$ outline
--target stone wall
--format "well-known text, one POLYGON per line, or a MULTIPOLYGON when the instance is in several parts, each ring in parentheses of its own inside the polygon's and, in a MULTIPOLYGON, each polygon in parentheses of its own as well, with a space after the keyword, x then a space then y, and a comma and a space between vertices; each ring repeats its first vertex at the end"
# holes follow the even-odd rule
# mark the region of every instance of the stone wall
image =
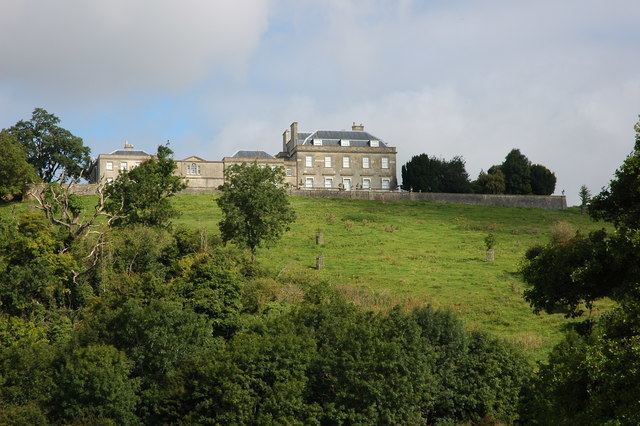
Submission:
POLYGON ((333 198, 356 199, 388 201, 415 200, 463 204, 534 208, 551 209, 563 209, 567 208, 565 196, 512 195, 476 194, 430 193, 378 191, 342 191, 320 190, 291 190, 289 194, 317 198, 333 198))
MULTIPOLYGON (((566 196, 510 195, 473 194, 428 193, 385 191, 371 191, 361 190, 345 191, 316 189, 309 190, 292 189, 288 192, 292 195, 316 198, 330 198, 353 199, 388 201, 414 200, 419 201, 427 201, 462 204, 481 205, 551 209, 566 209, 566 196)), ((97 184, 77 184, 70 187, 73 193, 81 195, 94 195, 97 188, 97 184)), ((195 194, 212 194, 218 191, 214 188, 186 188, 182 193, 195 194)))

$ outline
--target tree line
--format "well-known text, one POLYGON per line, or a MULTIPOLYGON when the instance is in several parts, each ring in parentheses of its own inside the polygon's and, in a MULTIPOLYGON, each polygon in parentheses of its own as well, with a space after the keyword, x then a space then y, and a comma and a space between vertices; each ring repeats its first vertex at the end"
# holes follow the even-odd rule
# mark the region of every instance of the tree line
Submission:
POLYGON ((539 164, 532 164, 530 160, 517 149, 513 149, 506 157, 502 164, 492 166, 486 171, 481 171, 476 180, 471 181, 465 167, 465 161, 460 155, 448 160, 423 154, 415 156, 401 168, 401 173, 403 182, 402 186, 404 190, 411 191, 453 193, 548 195, 554 193, 556 182, 556 175, 546 167, 539 164))

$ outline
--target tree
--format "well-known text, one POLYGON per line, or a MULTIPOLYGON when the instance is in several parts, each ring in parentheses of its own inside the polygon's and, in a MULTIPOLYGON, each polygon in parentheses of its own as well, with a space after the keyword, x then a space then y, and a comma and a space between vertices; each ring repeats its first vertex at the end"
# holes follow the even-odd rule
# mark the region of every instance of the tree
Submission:
POLYGON ((579 196, 581 201, 580 208, 581 214, 583 214, 587 208, 589 203, 591 199, 591 194, 589 190, 586 186, 587 185, 582 185, 579 190, 579 196))
POLYGON ((564 425, 587 424, 610 424, 633 425, 640 424, 640 358, 637 354, 640 349, 640 322, 640 304, 636 303, 626 303, 610 312, 603 315, 591 332, 584 336, 572 331, 553 350, 547 363, 540 365, 540 370, 528 389, 524 393, 522 424, 549 424, 564 425))
POLYGON ((476 181, 473 182, 474 192, 484 194, 503 194, 505 191, 505 177, 499 167, 493 166, 495 167, 490 168, 488 172, 481 171, 476 181))
POLYGON ((36 174, 34 169, 27 161, 26 154, 23 148, 8 131, 0 131, 0 151, 2 154, 0 157, 0 199, 7 197, 11 198, 16 196, 20 198, 25 195, 29 187, 36 179, 36 174))
POLYGON ((463 157, 457 156, 449 161, 434 157, 430 157, 426 154, 422 154, 413 157, 409 162, 402 166, 403 189, 407 190, 412 189, 416 191, 433 192, 458 193, 465 193, 470 192, 471 188, 468 175, 465 169, 465 163, 463 157))
POLYGON ((137 397, 138 380, 130 378, 133 363, 127 359, 126 355, 112 346, 99 344, 77 349, 65 357, 59 372, 58 383, 59 393, 56 397, 54 403, 58 412, 57 416, 62 420, 92 423, 96 422, 101 423, 107 420, 115 421, 119 424, 128 424, 137 423, 135 412, 137 397))
POLYGON ((521 153, 519 149, 513 149, 506 157, 501 166, 501 169, 505 176, 505 188, 507 194, 532 194, 531 179, 531 164, 527 157, 521 153))
POLYGON ((556 184, 556 175, 543 165, 536 164, 531 166, 531 186, 533 194, 538 195, 550 195, 554 192, 556 184))
POLYGON ((290 224, 295 220, 296 215, 289 203, 284 184, 284 173, 282 168, 263 167, 254 163, 249 165, 245 164, 231 166, 226 172, 226 181, 221 187, 222 194, 216 202, 222 211, 223 218, 219 225, 223 241, 232 241, 241 246, 248 248, 254 257, 258 247, 265 242, 274 242, 288 229, 290 224))
POLYGON ((523 419, 525 423, 540 424, 638 424, 640 408, 638 401, 640 370, 637 353, 640 349, 640 294, 638 286, 640 279, 640 178, 640 123, 635 125, 636 135, 635 150, 623 163, 608 187, 597 196, 589 207, 590 217, 611 222, 615 228, 614 233, 603 230, 591 232, 587 238, 579 235, 568 241, 530 249, 522 273, 530 287, 524 294, 535 309, 552 312, 558 308, 573 316, 580 315, 579 305, 583 303, 588 307, 597 299, 608 297, 619 302, 619 306, 586 327, 579 327, 580 334, 570 333, 562 343, 556 347, 534 381, 524 402, 523 419))
POLYGON ((169 224, 170 219, 178 216, 179 212, 171 206, 169 198, 186 187, 182 179, 174 174, 177 166, 175 161, 171 158, 172 150, 166 146, 162 145, 158 147, 156 156, 144 162, 139 166, 127 172, 121 173, 116 180, 109 185, 106 190, 107 200, 104 211, 114 216, 113 226, 124 226, 138 223, 153 226, 165 226, 169 224))
POLYGON ((606 189, 592 199, 589 208, 589 214, 595 219, 611 222, 617 227, 633 230, 640 230, 640 121, 633 127, 636 133, 634 150, 625 160, 620 168, 615 172, 615 176, 606 189))
POLYGON ((90 164, 90 148, 84 145, 81 138, 73 135, 70 131, 58 126, 61 119, 41 108, 37 108, 33 111, 31 120, 27 121, 21 120, 8 130, 25 149, 28 161, 35 169, 40 178, 45 182, 51 182, 61 177, 76 179, 81 177, 90 164))

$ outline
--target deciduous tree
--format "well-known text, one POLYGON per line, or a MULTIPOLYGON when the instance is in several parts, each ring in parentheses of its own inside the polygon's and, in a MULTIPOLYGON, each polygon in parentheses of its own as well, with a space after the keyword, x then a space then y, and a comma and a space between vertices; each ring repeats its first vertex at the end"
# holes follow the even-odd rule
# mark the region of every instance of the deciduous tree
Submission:
POLYGON ((258 247, 265 242, 274 242, 286 231, 295 219, 296 215, 289 202, 284 184, 284 171, 280 168, 263 167, 255 164, 234 165, 225 171, 225 182, 221 187, 222 195, 218 198, 217 202, 222 211, 223 217, 219 225, 223 241, 231 241, 249 249, 254 256, 258 247))
POLYGON ((0 199, 7 197, 17 197, 22 198, 27 192, 29 187, 36 179, 36 174, 34 168, 28 163, 24 149, 8 131, 0 131, 0 161, 0 199))
POLYGON ((542 367, 524 402, 522 413, 524 422, 535 424, 638 424, 640 408, 638 400, 640 372, 637 353, 640 349, 640 294, 638 286, 640 277, 640 124, 636 124, 636 142, 634 151, 617 171, 608 188, 600 193, 589 207, 591 218, 610 221, 615 226, 615 232, 597 231, 584 238, 578 235, 571 240, 529 250, 523 271, 525 281, 531 286, 524 294, 535 309, 552 312, 558 307, 572 316, 580 313, 579 305, 583 303, 588 307, 596 299, 609 297, 620 303, 618 307, 601 317, 593 327, 581 327, 582 336, 572 332, 552 353, 547 364, 542 367))
POLYGON ((144 162, 137 167, 127 172, 121 173, 116 180, 109 185, 106 190, 107 200, 104 210, 115 218, 111 221, 115 227, 139 223, 152 226, 167 226, 171 218, 177 217, 179 213, 170 203, 169 198, 187 186, 179 176, 174 175, 177 165, 170 155, 174 154, 171 149, 162 145, 158 147, 156 156, 144 162))
POLYGON ((477 179, 473 184, 474 192, 485 194, 503 194, 505 191, 505 177, 499 167, 493 167, 486 173, 481 171, 477 179))
POLYGON ((80 177, 88 168, 90 161, 90 148, 84 145, 82 139, 74 135, 69 131, 59 126, 60 119, 56 116, 41 108, 35 108, 29 121, 21 120, 8 130, 26 150, 28 162, 34 167, 41 179, 45 182, 51 182, 61 177, 76 179, 80 177))

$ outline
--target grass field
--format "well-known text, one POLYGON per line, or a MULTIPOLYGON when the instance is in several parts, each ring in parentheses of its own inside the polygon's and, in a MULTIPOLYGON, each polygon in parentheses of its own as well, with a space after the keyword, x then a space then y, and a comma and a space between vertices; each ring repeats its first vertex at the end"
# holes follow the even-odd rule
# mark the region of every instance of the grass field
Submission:
MULTIPOLYGON (((427 303, 452 309, 464 320, 468 328, 485 330, 522 345, 531 359, 542 360, 554 344, 558 342, 568 321, 561 315, 535 315, 522 297, 524 286, 516 272, 527 247, 548 241, 551 227, 557 221, 567 221, 583 232, 600 227, 574 209, 555 211, 536 209, 456 205, 425 202, 391 202, 314 199, 293 197, 291 201, 299 217, 278 245, 258 250, 258 259, 262 265, 276 274, 296 276, 310 276, 333 283, 355 302, 373 309, 385 309, 399 303, 414 306, 427 303), (491 232, 497 239, 495 263, 485 262, 484 237, 491 232), (314 270, 316 254, 324 254, 325 268, 319 271, 314 270), (324 246, 315 246, 315 234, 318 229, 324 233, 324 246)), ((175 223, 195 228, 203 228, 215 233, 221 216, 213 195, 179 195, 174 202, 183 214, 175 223)), ((4 205, 0 210, 7 214, 12 205, 4 205)))

